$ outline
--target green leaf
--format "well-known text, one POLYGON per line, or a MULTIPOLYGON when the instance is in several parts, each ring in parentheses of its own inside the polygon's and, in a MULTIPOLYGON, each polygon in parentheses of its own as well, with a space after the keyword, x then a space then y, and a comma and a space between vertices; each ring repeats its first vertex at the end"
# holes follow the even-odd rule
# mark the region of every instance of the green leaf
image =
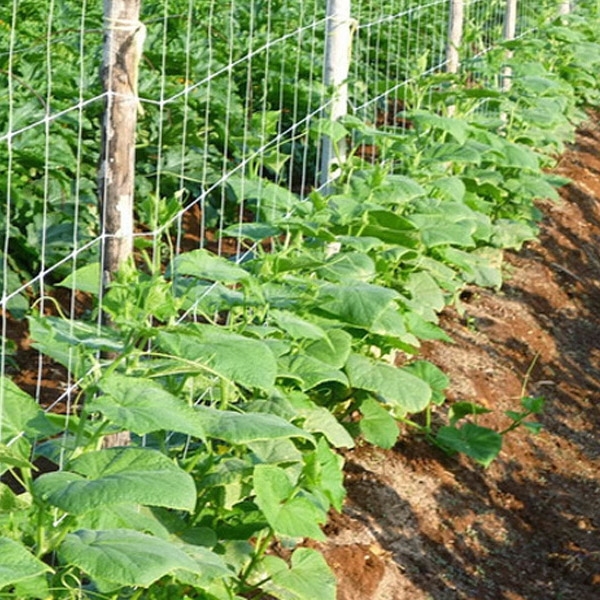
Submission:
POLYGON ((29 316, 28 320, 31 337, 35 342, 31 345, 44 354, 52 358, 67 368, 77 377, 81 377, 87 373, 93 364, 93 356, 99 351, 122 353, 124 342, 117 332, 108 328, 77 321, 48 316, 39 317, 29 316))
POLYGON ((539 434, 544 428, 544 426, 542 423, 531 421, 524 421, 520 424, 524 427, 531 433, 535 435, 539 434))
POLYGON ((115 529, 106 531, 80 530, 67 535, 59 550, 59 555, 65 563, 78 567, 90 576, 93 580, 97 579, 119 586, 136 586, 147 587, 162 577, 179 569, 201 574, 202 567, 179 547, 168 541, 136 531, 125 529, 115 529))
POLYGON ((343 372, 334 368, 330 365, 303 353, 292 356, 284 356, 281 360, 284 375, 298 377, 301 381, 301 387, 303 391, 312 389, 326 382, 337 382, 347 387, 348 383, 347 378, 343 372))
POLYGON ((326 312, 350 325, 363 328, 368 330, 377 320, 380 315, 399 297, 398 293, 388 288, 366 283, 358 282, 349 285, 325 284, 320 290, 318 308, 326 312))
POLYGON ((437 314, 445 307, 446 303, 444 295, 441 288, 432 276, 425 272, 421 271, 410 273, 403 287, 411 294, 411 301, 407 303, 410 308, 428 321, 437 322, 437 314))
POLYGON ((312 121, 311 129, 319 138, 324 135, 330 138, 334 144, 346 138, 350 132, 338 121, 333 121, 335 120, 321 118, 312 121))
POLYGON ((534 414, 538 414, 542 412, 544 407, 545 401, 544 397, 530 397, 528 396, 521 399, 521 404, 525 410, 529 412, 534 414))
POLYGON ((405 314, 404 316, 408 330, 416 337, 422 340, 441 340, 449 343, 453 343, 453 339, 440 327, 434 323, 427 321, 420 315, 413 311, 405 314))
POLYGON ((52 571, 50 567, 32 555, 24 546, 17 542, 5 537, 0 537, 0 589, 9 585, 13 585, 52 571))
POLYGON ((193 478, 162 453, 148 448, 110 448, 85 454, 73 460, 69 466, 70 470, 47 473, 39 477, 34 483, 34 495, 41 500, 72 514, 81 514, 98 507, 131 502, 153 506, 163 506, 192 512, 196 503, 196 490, 193 478))
POLYGON ((211 281, 226 283, 234 283, 246 281, 250 278, 250 275, 245 269, 226 259, 215 255, 203 249, 199 249, 181 254, 174 259, 171 269, 173 275, 180 276, 190 276, 211 281))
POLYGON ((57 285, 71 289, 89 293, 97 296, 100 292, 101 279, 99 263, 92 263, 81 267, 71 273, 57 285))
POLYGON ((539 171, 539 161, 534 151, 527 147, 506 141, 502 150, 505 158, 505 160, 500 162, 504 166, 516 168, 521 170, 526 169, 537 172, 539 171))
POLYGON ((461 202, 464 200, 466 192, 466 187, 462 180, 458 177, 446 177, 435 180, 432 184, 433 188, 441 195, 443 199, 451 200, 457 202, 461 202))
POLYGON ((464 280, 483 287, 488 287, 499 288, 502 283, 502 274, 501 267, 502 251, 492 248, 483 248, 479 251, 473 252, 467 252, 454 248, 449 247, 439 251, 447 262, 461 269, 461 274, 464 280))
POLYGON ((326 332, 319 326, 309 321, 298 316, 292 312, 273 309, 269 311, 269 319, 271 319, 284 331, 294 339, 308 339, 313 340, 326 339, 326 332))
POLYGON ((480 151, 474 144, 470 144, 468 140, 464 146, 453 142, 442 144, 436 144, 427 148, 424 158, 429 162, 438 163, 467 163, 480 164, 482 157, 480 151))
POLYGON ((199 362, 199 371, 203 364, 221 377, 249 388, 269 389, 273 387, 277 371, 276 359, 268 345, 261 341, 228 332, 216 327, 187 324, 183 327, 161 332, 157 337, 157 345, 170 354, 182 357, 189 361, 199 362))
POLYGON ((465 219, 458 221, 452 221, 449 216, 442 213, 437 214, 419 214, 411 215, 410 219, 418 228, 424 245, 428 248, 445 245, 453 245, 461 247, 474 247, 475 243, 472 237, 476 229, 475 223, 471 220, 465 219))
POLYGON ((426 190, 417 182, 413 179, 409 177, 401 175, 392 175, 387 176, 385 183, 386 183, 382 190, 384 197, 382 198, 386 203, 403 204, 412 199, 426 195, 426 190))
POLYGON ((450 117, 444 117, 431 112, 419 110, 409 112, 408 116, 410 120, 415 122, 418 127, 428 127, 448 133, 460 144, 464 144, 467 139, 467 135, 470 128, 468 123, 458 118, 450 117))
POLYGON ((480 464, 486 467, 498 456, 502 446, 502 436, 498 433, 488 428, 482 427, 470 423, 466 423, 459 428, 445 426, 440 428, 436 436, 437 442, 446 449, 453 452, 461 452, 472 458, 480 464))
POLYGON ((305 460, 306 468, 304 474, 307 478, 306 485, 317 493, 323 493, 332 505, 338 512, 342 512, 343 502, 346 496, 346 490, 344 486, 344 473, 343 469, 344 461, 337 451, 333 450, 325 439, 320 439, 314 454, 314 461, 305 453, 305 460))
POLYGON ((297 548, 292 555, 290 568, 281 558, 273 556, 267 556, 263 559, 262 566, 270 580, 264 587, 270 595, 281 600, 336 600, 336 580, 321 553, 309 548, 297 548))
POLYGON ((359 252, 341 252, 329 258, 325 265, 317 270, 317 274, 324 279, 335 282, 345 282, 349 280, 356 280, 368 282, 374 278, 376 273, 374 261, 366 254, 359 252))
POLYGON ((360 410, 362 417, 359 423, 360 431, 366 440, 371 443, 385 449, 389 449, 393 447, 399 436, 399 430, 397 421, 375 399, 368 398, 360 404, 360 410))
POLYGON ((302 438, 314 442, 313 436, 301 429, 292 425, 280 417, 272 414, 254 413, 241 413, 219 410, 200 406, 195 409, 200 414, 207 437, 223 440, 234 445, 242 445, 257 441, 281 438, 302 438))
POLYGON ((204 438, 204 432, 196 411, 181 400, 169 393, 159 384, 151 380, 138 377, 131 377, 113 373, 102 378, 98 385, 104 395, 99 395, 87 403, 86 408, 91 412, 101 412, 108 420, 124 429, 142 435, 158 430, 179 432, 199 438, 204 438))
POLYGON ((378 210, 370 210, 367 214, 367 224, 363 226, 361 232, 364 236, 377 238, 384 242, 397 245, 404 246, 408 248, 414 248, 417 244, 416 227, 411 221, 390 211, 378 210))
POLYGON ((305 417, 303 424, 303 428, 310 432, 317 433, 322 433, 333 447, 338 448, 344 447, 349 448, 354 447, 354 441, 347 431, 331 413, 325 408, 314 405, 312 409, 298 411, 300 415, 305 417))
POLYGON ((353 354, 349 359, 345 368, 352 387, 372 392, 380 396, 387 403, 399 410, 401 414, 415 413, 425 409, 431 400, 432 395, 431 388, 423 380, 400 368, 393 367, 384 363, 373 361, 361 355, 353 354))
POLYGON ((176 545, 196 563, 197 569, 194 571, 184 568, 177 568, 174 572, 175 579, 180 583, 200 588, 204 588, 214 581, 235 577, 235 574, 227 565, 224 558, 209 549, 198 544, 178 544, 176 545))
POLYGON ((229 226, 224 230, 222 235, 225 236, 247 239, 257 242, 279 235, 281 231, 280 228, 264 223, 240 223, 238 224, 229 226))
POLYGON ((465 401, 452 403, 448 414, 450 425, 453 426, 461 419, 467 416, 473 416, 491 413, 491 410, 477 404, 465 401))
POLYGON ((0 407, 0 443, 4 445, 10 444, 10 450, 6 448, 5 459, 10 455, 13 462, 17 460, 29 462, 30 445, 29 440, 39 439, 57 433, 59 430, 51 422, 32 397, 18 387, 7 377, 0 376, 0 393, 2 397, 2 403, 0 407))
POLYGON ((277 534, 293 537, 308 537, 319 540, 324 540, 325 536, 318 525, 326 523, 326 513, 318 507, 305 496, 296 495, 295 487, 285 470, 274 465, 257 465, 254 470, 254 488, 257 504, 264 514, 269 524, 277 534))
POLYGON ((351 352, 352 336, 348 333, 340 329, 333 329, 326 332, 326 339, 313 342, 304 347, 306 355, 310 356, 337 369, 341 369, 345 364, 351 352))
POLYGON ((406 370, 428 383, 432 390, 432 402, 437 405, 443 404, 445 400, 444 390, 450 385, 450 380, 446 374, 440 369, 429 361, 424 360, 420 360, 410 364, 405 367, 406 370))
POLYGON ((494 222, 492 240, 493 245, 499 248, 510 249, 508 248, 519 250, 526 241, 535 240, 537 233, 535 227, 526 223, 511 221, 507 219, 499 219, 494 222))

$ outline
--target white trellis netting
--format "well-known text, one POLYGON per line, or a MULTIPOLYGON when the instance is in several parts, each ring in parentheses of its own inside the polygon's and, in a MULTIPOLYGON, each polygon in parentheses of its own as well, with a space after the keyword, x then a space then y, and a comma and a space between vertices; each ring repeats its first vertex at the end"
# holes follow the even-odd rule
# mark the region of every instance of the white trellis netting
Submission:
MULTIPOLYGON (((140 19, 147 31, 136 91, 139 97, 136 149, 134 246, 148 251, 157 268, 174 254, 201 247, 240 261, 248 250, 248 223, 261 223, 273 211, 293 212, 294 206, 333 174, 322 169, 336 161, 334 149, 320 143, 317 127, 321 119, 339 115, 341 108, 376 127, 402 127, 402 111, 426 100, 416 82, 428 74, 442 74, 448 69, 449 21, 453 0, 408 0, 333 2, 322 0, 235 0, 225 3, 214 0, 143 0, 140 19), (330 26, 341 21, 346 47, 335 51, 350 64, 324 82, 330 26), (340 87, 346 79, 348 97, 340 96, 340 87)), ((86 311, 85 282, 82 294, 66 294, 60 283, 81 276, 80 267, 98 263, 105 240, 97 201, 102 117, 108 94, 101 90, 102 39, 108 25, 100 1, 11 0, 0 7, 0 256, 1 280, 0 375, 9 375, 47 404, 69 401, 72 384, 67 373, 52 374, 42 359, 25 354, 26 334, 22 319, 34 301, 41 312, 58 311, 73 318, 86 311), (60 378, 65 391, 54 383, 50 396, 43 398, 51 378, 60 378)), ((463 73, 477 75, 477 58, 498 44, 505 35, 506 0, 462 0, 462 41, 456 48, 463 73)), ((518 0, 515 35, 525 35, 534 26, 539 7, 553 5, 550 1, 518 0)), ((555 10, 566 10, 568 3, 554 2, 555 10)))

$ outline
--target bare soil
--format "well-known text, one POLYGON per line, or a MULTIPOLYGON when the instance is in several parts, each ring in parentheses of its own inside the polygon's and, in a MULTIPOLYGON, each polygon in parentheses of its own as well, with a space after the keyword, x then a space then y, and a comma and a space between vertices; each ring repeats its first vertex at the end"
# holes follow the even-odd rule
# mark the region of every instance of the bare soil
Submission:
POLYGON ((573 180, 562 191, 561 203, 540 203, 545 216, 541 226, 541 240, 506 256, 506 282, 500 292, 471 288, 463 294, 463 311, 445 310, 441 322, 455 343, 426 343, 423 354, 451 377, 448 401, 465 400, 480 403, 495 411, 482 422, 499 430, 508 425, 504 410, 518 410, 522 395, 544 396, 543 432, 535 436, 521 429, 508 434, 500 458, 486 470, 465 458, 449 457, 408 432, 390 452, 364 445, 346 454, 346 482, 349 494, 342 514, 333 517, 327 528, 328 541, 320 546, 339 581, 338 600, 560 600, 589 600, 600 597, 600 125, 590 123, 579 131, 576 142, 561 159, 556 172, 573 180))

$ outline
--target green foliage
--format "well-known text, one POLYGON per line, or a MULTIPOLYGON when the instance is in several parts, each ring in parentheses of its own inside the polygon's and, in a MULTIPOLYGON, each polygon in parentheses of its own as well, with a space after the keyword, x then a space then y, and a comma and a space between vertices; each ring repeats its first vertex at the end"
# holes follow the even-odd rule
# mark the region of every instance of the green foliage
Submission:
MULTIPOLYGON (((483 83, 475 87, 457 77, 415 77, 441 57, 423 55, 396 121, 376 127, 355 114, 334 125, 315 121, 315 132, 350 141, 350 153, 327 198, 315 190, 301 203, 291 189, 298 180, 296 151, 309 152, 309 131, 299 131, 300 146, 277 136, 289 123, 290 113, 273 106, 304 112, 322 91, 309 81, 311 53, 274 47, 268 61, 257 57, 251 69, 234 70, 229 96, 216 79, 210 94, 196 89, 186 105, 171 102, 166 112, 150 105, 140 119, 139 181, 141 225, 167 232, 182 203, 214 185, 222 168, 248 160, 245 179, 234 175, 207 198, 204 218, 250 249, 241 263, 198 250, 169 259, 162 247, 150 258, 140 243, 137 265, 125 264, 99 302, 98 267, 92 251, 80 269, 65 265, 55 282, 90 295, 95 306, 82 320, 31 314, 29 320, 34 346, 77 378, 77 397, 70 415, 46 415, 31 397, 2 377, 0 461, 13 486, 0 485, 0 590, 12 598, 188 598, 233 600, 265 594, 283 600, 334 599, 335 581, 321 554, 298 546, 286 562, 269 551, 276 539, 293 548, 304 538, 322 539, 328 510, 341 510, 344 498, 342 459, 335 448, 352 448, 357 436, 389 449, 409 427, 450 453, 461 452, 486 467, 500 453, 504 436, 521 425, 534 432, 541 426, 528 418, 542 410, 544 400, 523 395, 520 410, 506 412, 510 425, 494 432, 479 421, 489 410, 471 402, 455 402, 444 415, 446 376, 432 364, 415 358, 422 340, 451 340, 438 326, 438 312, 455 301, 466 283, 500 287, 502 250, 519 246, 536 235, 536 198, 554 198, 563 180, 545 173, 582 116, 580 107, 599 98, 595 76, 600 60, 596 28, 576 14, 475 58, 483 83), (501 94, 491 82, 509 64, 514 74, 511 90, 501 94), (107 435, 130 432, 128 447, 103 447, 107 435), (237 223, 242 209, 252 212, 256 223, 237 223), (365 144, 377 153, 377 165, 364 159, 365 144), (272 140, 278 140, 262 159, 256 152, 272 140), (49 467, 40 475, 34 466, 41 457, 49 467), (102 309, 112 327, 97 324, 102 309), (185 136, 187 153, 174 152, 185 136), (433 412, 448 424, 433 425, 433 412), (159 136, 159 119, 170 123, 159 136), (299 56, 291 69, 288 54, 299 56)), ((57 164, 45 181, 42 141, 33 128, 13 143, 12 214, 0 216, 1 235, 9 235, 8 292, 15 291, 40 260, 35 249, 44 235, 50 263, 67 238, 81 244, 94 235, 95 152, 75 155, 74 148, 97 147, 97 107, 83 119, 79 138, 58 126, 50 138, 57 164), (41 229, 45 201, 62 208, 41 229), (79 168, 80 189, 71 194, 70 183, 79 168), (73 219, 74 206, 84 207, 78 222, 73 219)), ((270 23, 261 1, 212 11, 207 3, 195 3, 190 23, 211 21, 209 46, 198 36, 188 45, 186 2, 169 2, 173 17, 162 32, 164 1, 144 7, 150 28, 140 94, 148 97, 163 76, 167 96, 245 56, 285 23, 300 25, 320 14, 322 3, 273 3, 270 23), (169 62, 160 66, 164 32, 169 62)), ((56 33, 52 66, 32 42, 45 32, 48 7, 22 0, 20 17, 36 25, 18 35, 27 52, 13 66, 13 75, 26 79, 51 67, 57 106, 68 105, 69 59, 79 55, 73 38, 56 33)), ((360 43, 360 66, 352 75, 354 88, 375 96, 383 91, 374 66, 377 52, 396 52, 391 40, 410 29, 403 17, 372 45, 360 43)), ((13 105, 0 114, 12 114, 11 128, 24 127, 44 115, 43 103, 19 89, 13 105)), ((445 36, 445 21, 431 19, 422 35, 445 36)), ((88 13, 87 31, 99 30, 100 16, 96 8, 88 13)), ((486 18, 493 24, 503 2, 486 3, 486 18)), ((474 32, 468 42, 479 52, 491 43, 474 32)), ((5 146, 0 151, 0 185, 7 186, 5 146)), ((71 23, 76 11, 65 7, 53 23, 71 23)), ((26 310, 23 294, 8 308, 26 310)), ((81 88, 96 94, 97 80, 81 88)), ((369 14, 366 2, 357 15, 369 14)))

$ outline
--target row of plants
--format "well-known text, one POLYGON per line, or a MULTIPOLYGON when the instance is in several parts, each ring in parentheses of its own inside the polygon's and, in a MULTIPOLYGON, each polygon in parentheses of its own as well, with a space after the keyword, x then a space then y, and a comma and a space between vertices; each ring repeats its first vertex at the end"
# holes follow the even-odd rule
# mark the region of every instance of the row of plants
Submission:
POLYGON ((226 226, 222 234, 237 239, 243 251, 235 262, 200 249, 169 258, 166 268, 142 243, 104 295, 98 290, 99 268, 94 262, 69 275, 59 284, 90 296, 93 310, 79 319, 31 314, 28 327, 38 350, 69 370, 78 383, 76 396, 68 414, 48 414, 6 377, 2 378, 0 521, 0 596, 15 598, 121 598, 229 600, 268 597, 284 600, 335 599, 335 581, 322 556, 302 540, 320 540, 329 510, 341 510, 344 497, 342 452, 362 440, 390 449, 403 431, 412 430, 448 452, 463 452, 485 467, 500 453, 503 436, 522 424, 535 431, 540 427, 528 417, 541 411, 543 399, 526 397, 508 415, 504 431, 491 431, 476 422, 487 409, 466 401, 445 408, 446 375, 418 356, 421 340, 450 340, 438 324, 438 312, 456 302, 466 284, 500 287, 502 252, 536 237, 536 198, 558 198, 556 188, 566 181, 547 172, 583 117, 583 106, 597 104, 600 45, 596 30, 599 15, 595 3, 581 2, 575 15, 545 25, 536 33, 474 59, 486 85, 447 76, 427 77, 411 84, 409 102, 398 123, 375 127, 351 115, 340 123, 316 122, 310 135, 349 140, 352 149, 329 196, 314 191, 303 201, 273 178, 232 176, 227 182, 225 211, 247 208, 255 219, 226 226), (512 89, 502 94, 492 80, 508 64, 512 69, 512 89), (103 447, 106 436, 130 431, 131 443, 125 447, 103 447), (98 325, 100 310, 112 326, 98 325))
MULTIPOLYGON (((220 184, 224 172, 248 163, 240 172, 250 175, 260 174, 296 192, 306 192, 316 182, 319 140, 309 137, 312 119, 302 120, 322 106, 331 93, 321 84, 325 34, 323 1, 263 0, 233 4, 179 0, 142 2, 142 20, 148 29, 139 87, 144 109, 138 120, 136 217, 140 227, 152 231, 207 190, 211 190, 202 207, 203 228, 224 228, 238 218, 225 207, 227 190, 220 184), (174 98, 162 107, 156 100, 174 98)), ((0 241, 3 285, 11 295, 43 270, 45 285, 54 285, 75 268, 98 258, 99 213, 97 203, 97 178, 103 105, 100 75, 103 19, 98 2, 41 3, 31 0, 1 5, 0 11, 0 77, 0 193, 11 201, 0 217, 0 241), (43 119, 63 112, 46 125, 43 119)), ((385 94, 386 89, 442 64, 448 14, 443 2, 422 6, 421 0, 393 0, 384 9, 396 19, 385 19, 380 8, 365 0, 353 0, 353 15, 363 28, 355 32, 353 66, 351 76, 351 102, 360 117, 374 120, 387 106, 367 101, 385 94)), ((465 55, 483 52, 499 39, 504 0, 468 4, 465 28, 465 55)), ((36 284, 11 297, 7 305, 14 315, 23 316, 40 286, 36 284)), ((554 9, 554 0, 536 1, 537 18, 554 9)), ((533 21, 533 11, 526 3, 519 17, 525 28, 533 21)))

